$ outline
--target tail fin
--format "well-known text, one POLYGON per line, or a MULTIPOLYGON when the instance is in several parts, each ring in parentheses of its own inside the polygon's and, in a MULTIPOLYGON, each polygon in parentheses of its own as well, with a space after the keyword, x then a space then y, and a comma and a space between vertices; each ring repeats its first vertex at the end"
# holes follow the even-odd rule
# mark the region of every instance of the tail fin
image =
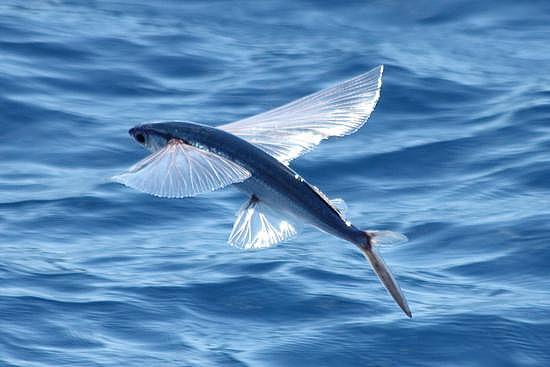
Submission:
POLYGON ((413 317, 405 297, 393 276, 389 268, 379 254, 378 254, 373 246, 376 242, 375 237, 376 239, 377 233, 375 232, 365 232, 367 239, 365 243, 358 246, 364 254, 368 260, 377 276, 393 298, 408 317, 413 317))

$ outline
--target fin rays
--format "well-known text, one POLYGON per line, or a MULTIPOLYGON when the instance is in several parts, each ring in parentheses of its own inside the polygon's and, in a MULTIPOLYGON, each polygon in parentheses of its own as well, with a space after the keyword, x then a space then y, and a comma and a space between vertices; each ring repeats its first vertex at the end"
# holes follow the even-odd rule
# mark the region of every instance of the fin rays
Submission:
POLYGON ((382 81, 383 66, 382 65, 356 77, 271 110, 219 127, 256 145, 282 162, 287 163, 307 151, 311 149, 321 141, 331 136, 341 136, 353 133, 364 124, 372 112, 379 98, 382 81))
POLYGON ((275 244, 283 241, 295 235, 297 232, 296 226, 276 211, 272 209, 259 200, 253 195, 241 208, 237 214, 237 217, 230 235, 228 241, 233 246, 246 249, 256 249, 269 247, 275 244))
POLYGON ((176 198, 188 197, 218 189, 233 183, 244 181, 250 176, 249 171, 235 163, 221 156, 193 147, 175 139, 169 142, 166 146, 137 163, 127 171, 111 178, 115 181, 137 190, 161 197, 176 198))

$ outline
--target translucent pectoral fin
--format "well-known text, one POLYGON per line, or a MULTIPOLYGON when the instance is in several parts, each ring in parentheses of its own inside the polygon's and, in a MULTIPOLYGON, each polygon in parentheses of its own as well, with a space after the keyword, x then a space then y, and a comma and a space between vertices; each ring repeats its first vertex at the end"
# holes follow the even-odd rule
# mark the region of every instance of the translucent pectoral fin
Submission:
POLYGON ((166 146, 137 163, 127 171, 111 178, 113 180, 140 191, 161 197, 180 198, 194 196, 198 194, 215 190, 236 182, 241 182, 250 177, 250 172, 239 165, 225 158, 210 152, 202 150, 177 140, 172 140, 166 146))
POLYGON ((383 66, 382 65, 365 73, 282 106, 235 122, 220 126, 220 128, 238 136, 257 146, 283 163, 287 163, 309 150, 328 137, 348 135, 358 130, 367 120, 374 109, 379 98, 382 81, 383 66))
POLYGON ((285 240, 297 234, 297 226, 290 221, 281 214, 266 205, 253 195, 241 208, 237 214, 237 218, 233 226, 228 242, 233 246, 246 249, 253 249, 266 248, 285 240))

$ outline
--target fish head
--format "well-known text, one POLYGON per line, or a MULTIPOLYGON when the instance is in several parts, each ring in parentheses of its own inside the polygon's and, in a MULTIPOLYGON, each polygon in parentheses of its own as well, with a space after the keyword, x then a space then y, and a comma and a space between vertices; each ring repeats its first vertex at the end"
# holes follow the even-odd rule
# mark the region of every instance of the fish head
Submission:
POLYGON ((129 133, 136 142, 152 152, 155 152, 163 148, 172 140, 177 140, 189 145, 199 145, 205 134, 208 127, 193 122, 179 121, 171 121, 169 122, 159 122, 139 125, 129 130, 129 133))
POLYGON ((151 152, 155 152, 163 148, 167 144, 171 137, 163 132, 158 130, 151 127, 151 124, 147 125, 142 125, 131 128, 129 131, 130 136, 139 144, 143 146, 151 152))

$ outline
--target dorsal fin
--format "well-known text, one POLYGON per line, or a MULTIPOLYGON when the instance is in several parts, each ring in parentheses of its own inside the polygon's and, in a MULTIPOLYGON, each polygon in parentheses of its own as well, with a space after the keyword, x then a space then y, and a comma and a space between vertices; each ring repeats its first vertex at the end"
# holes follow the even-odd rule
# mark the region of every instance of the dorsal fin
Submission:
POLYGON ((341 198, 335 198, 330 200, 331 204, 339 211, 342 216, 347 218, 348 207, 345 201, 341 198))
POLYGON ((337 198, 332 200, 328 198, 326 194, 325 194, 316 186, 310 184, 310 186, 320 197, 323 200, 332 208, 337 212, 344 221, 349 222, 346 216, 347 212, 347 206, 344 201, 343 199, 337 198))

